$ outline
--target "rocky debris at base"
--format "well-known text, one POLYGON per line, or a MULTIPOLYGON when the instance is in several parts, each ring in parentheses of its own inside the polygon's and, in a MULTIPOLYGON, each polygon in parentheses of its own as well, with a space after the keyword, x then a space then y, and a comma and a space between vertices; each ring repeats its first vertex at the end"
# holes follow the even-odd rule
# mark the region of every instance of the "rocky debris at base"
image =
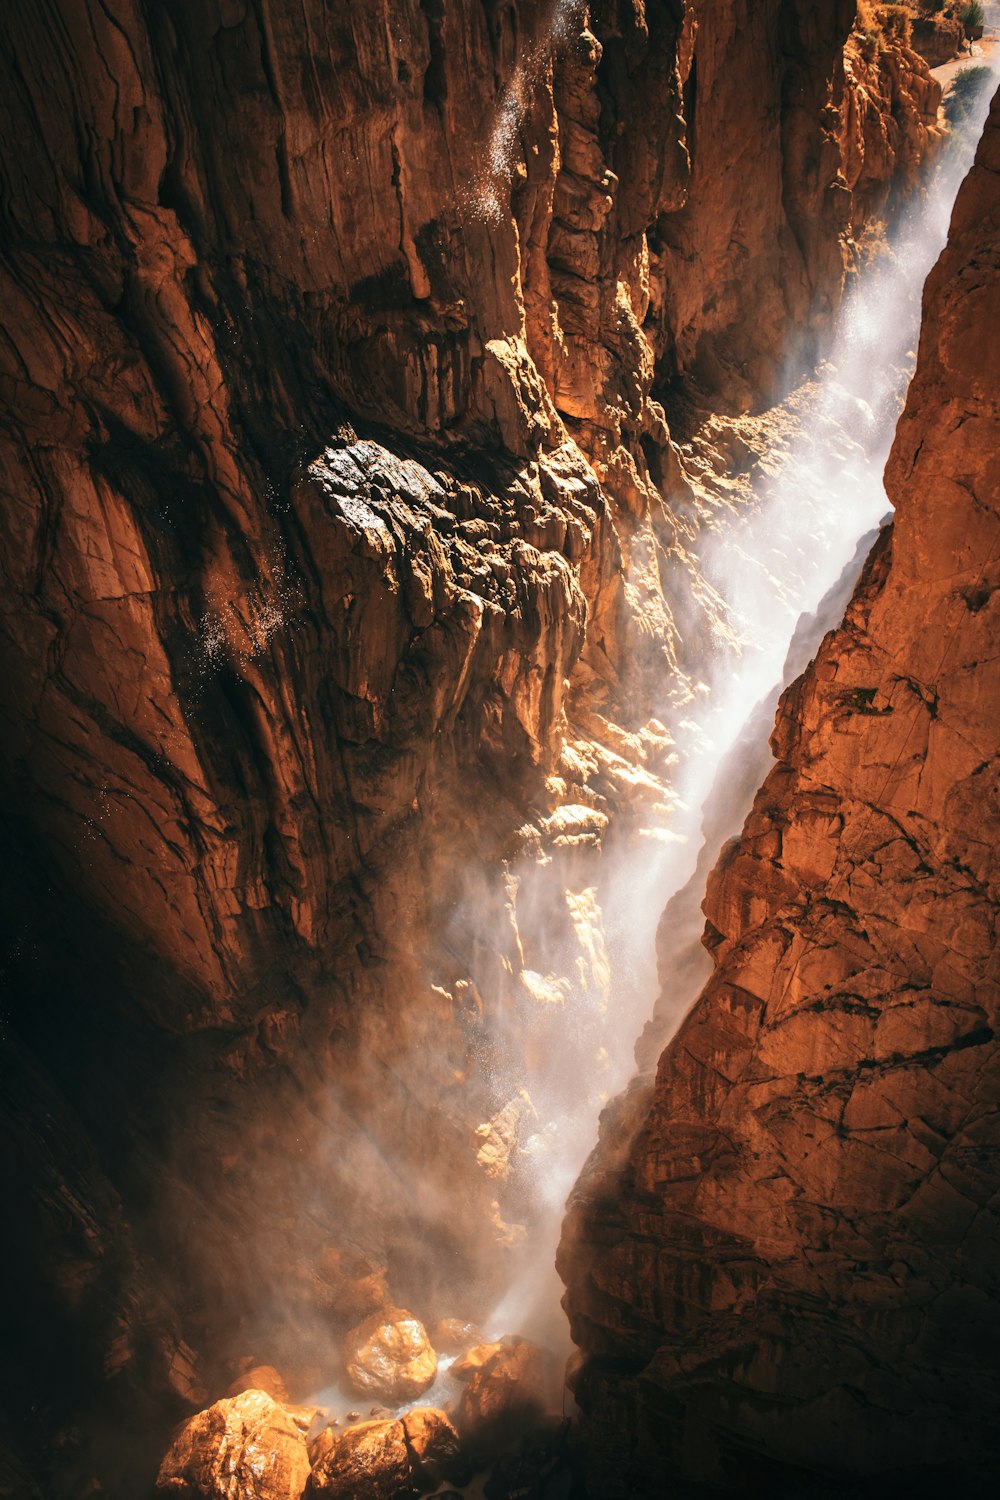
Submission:
POLYGON ((461 1355, 482 1341, 482 1336, 476 1325, 458 1318, 444 1318, 437 1321, 429 1332, 432 1344, 439 1354, 450 1355, 461 1355))
POLYGON ((306 1494, 328 1500, 399 1500, 436 1490, 444 1482, 463 1485, 471 1478, 471 1468, 461 1448, 459 1437, 445 1412, 424 1407, 407 1413, 399 1420, 366 1422, 335 1439, 313 1469, 306 1494))
POLYGON ((436 1489, 444 1482, 463 1486, 472 1477, 472 1468, 463 1448, 458 1433, 446 1412, 433 1408, 417 1408, 403 1415, 402 1420, 408 1445, 413 1456, 416 1470, 428 1489, 436 1489))
POLYGON ((394 1405, 419 1396, 433 1383, 437 1373, 437 1356, 420 1321, 402 1308, 388 1307, 368 1318, 348 1333, 345 1340, 345 1370, 352 1387, 361 1394, 380 1397, 394 1405))
POLYGON ((504 1455, 497 1461, 483 1489, 486 1500, 554 1500, 569 1493, 572 1480, 572 1456, 570 1450, 570 1423, 564 1420, 557 1424, 538 1428, 523 1439, 516 1453, 504 1455))
POLYGON ((544 1377, 542 1352, 537 1345, 517 1336, 507 1336, 495 1343, 479 1345, 452 1366, 450 1373, 465 1384, 458 1410, 457 1425, 473 1456, 481 1460, 495 1456, 520 1434, 537 1423, 544 1412, 544 1377))
POLYGON ((286 1409, 264 1391, 248 1390, 236 1396, 222 1399, 188 1420, 177 1433, 161 1465, 156 1482, 156 1495, 174 1500, 300 1500, 311 1470, 302 1416, 286 1409))
POLYGON ((236 1396, 251 1390, 264 1392, 277 1402, 288 1404, 289 1395, 281 1375, 274 1366, 250 1362, 244 1370, 234 1378, 227 1393, 230 1396, 236 1396))
MULTIPOLYGON (((178 1430, 159 1469, 156 1495, 183 1500, 355 1500, 411 1500, 447 1485, 462 1487, 471 1481, 474 1468, 494 1464, 484 1493, 498 1498, 547 1494, 548 1477, 564 1462, 566 1446, 566 1427, 544 1426, 544 1353, 538 1346, 516 1335, 494 1342, 477 1344, 452 1366, 451 1373, 464 1384, 457 1414, 433 1407, 416 1407, 396 1417, 376 1406, 377 1418, 361 1421, 356 1411, 345 1416, 353 1425, 343 1430, 333 1417, 318 1431, 319 1410, 278 1400, 264 1389, 249 1389, 222 1399, 191 1418, 178 1430)), ((400 1327, 412 1330, 403 1335, 403 1353, 413 1354, 407 1338, 417 1345, 417 1360, 435 1357, 421 1325, 403 1310, 393 1308, 354 1331, 364 1351, 388 1329, 398 1344, 400 1327)), ((274 1389, 285 1389, 280 1373, 271 1366, 252 1366, 243 1377, 260 1376, 274 1389)), ((452 1320, 435 1328, 461 1342, 475 1331, 473 1326, 452 1320)))
POLYGON ((414 1478, 414 1468, 402 1421, 365 1422, 338 1438, 313 1470, 309 1479, 307 1495, 325 1500, 388 1500, 392 1497, 415 1497, 422 1493, 414 1478))

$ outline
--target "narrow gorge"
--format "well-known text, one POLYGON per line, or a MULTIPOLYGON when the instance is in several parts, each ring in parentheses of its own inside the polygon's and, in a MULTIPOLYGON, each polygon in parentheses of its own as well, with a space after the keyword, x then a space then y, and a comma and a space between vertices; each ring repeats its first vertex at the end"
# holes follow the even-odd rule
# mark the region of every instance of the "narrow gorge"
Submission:
POLYGON ((0 412, 4 943, 0 1043, 5 1205, 0 1494, 6 1500, 387 1500, 401 1496, 544 1497, 993 1494, 997 1479, 1000 1126, 997 1121, 998 741, 1000 106, 990 114, 998 7, 776 0, 34 0, 0 13, 0 412))

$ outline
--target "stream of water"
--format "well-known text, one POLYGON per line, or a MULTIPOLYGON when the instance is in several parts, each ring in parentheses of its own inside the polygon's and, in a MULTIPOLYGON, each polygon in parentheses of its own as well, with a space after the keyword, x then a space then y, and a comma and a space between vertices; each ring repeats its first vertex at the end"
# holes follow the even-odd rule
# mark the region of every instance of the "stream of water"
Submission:
MULTIPOLYGON (((649 826, 610 862, 596 894, 610 981, 606 1006, 594 985, 579 984, 564 1003, 567 1046, 548 1049, 527 1085, 540 1120, 529 1167, 535 1196, 533 1227, 512 1284, 486 1324, 490 1336, 518 1330, 559 1351, 569 1347, 554 1259, 565 1201, 595 1143, 600 1102, 579 1075, 573 1032, 597 1036, 604 1051, 602 1088, 610 1095, 621 1091, 635 1073, 634 1046, 658 991, 655 954, 657 924, 667 907, 662 942, 669 959, 653 1049, 660 1050, 694 1000, 711 967, 700 945, 703 881, 725 839, 738 831, 771 760, 766 743, 778 691, 804 668, 826 630, 838 622, 874 534, 889 508, 881 478, 915 358, 923 282, 945 243, 952 204, 974 155, 996 77, 937 158, 925 188, 894 223, 889 246, 863 271, 846 303, 792 448, 773 457, 751 507, 703 534, 699 561, 702 574, 721 595, 740 642, 738 652, 721 650, 703 665, 703 688, 685 720, 673 782, 681 800, 658 826, 649 826)), ((567 952, 557 972, 571 973, 580 956, 567 952)), ((984 59, 994 68, 1000 48, 984 59)))

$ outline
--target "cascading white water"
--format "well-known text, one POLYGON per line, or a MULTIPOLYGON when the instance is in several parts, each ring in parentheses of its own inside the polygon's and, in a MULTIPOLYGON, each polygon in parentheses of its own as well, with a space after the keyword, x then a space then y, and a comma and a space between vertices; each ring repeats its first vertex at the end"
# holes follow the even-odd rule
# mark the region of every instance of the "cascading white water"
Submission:
MULTIPOLYGON (((889 507, 881 479, 915 355, 923 281, 944 245, 954 196, 971 163, 989 104, 990 86, 939 158, 924 192, 895 225, 889 247, 859 276, 802 419, 802 435, 790 452, 774 457, 770 482, 758 488, 756 504, 736 519, 729 511, 702 537, 700 570, 721 596, 740 643, 738 652, 720 650, 701 668, 705 690, 689 710, 673 781, 681 800, 659 827, 650 827, 615 856, 599 887, 612 1002, 605 1015, 593 989, 581 984, 564 1006, 567 1047, 548 1050, 527 1083, 540 1120, 529 1160, 535 1195, 534 1227, 514 1281, 486 1324, 493 1336, 517 1329, 557 1348, 568 1346, 554 1261, 565 1200, 597 1138, 597 1103, 585 1080, 566 1076, 580 1061, 571 1035, 585 1028, 606 1051, 602 1088, 612 1094, 624 1089, 635 1070, 633 1047, 656 994, 655 933, 662 911, 699 869, 700 881, 722 840, 738 830, 760 777, 719 776, 761 700, 775 697, 798 620, 805 618, 789 673, 796 676, 833 618, 814 617, 821 602, 846 575, 849 588, 859 571, 858 541, 877 526, 889 507), (712 842, 699 863, 702 827, 712 842)), ((695 946, 701 930, 700 893, 673 905, 667 939, 678 954, 695 946)), ((690 1004, 710 966, 707 957, 686 970, 657 1039, 660 1047, 690 1004)), ((549 948, 548 957, 555 972, 569 972, 579 957, 566 953, 562 971, 549 948)), ((838 618, 845 599, 834 593, 838 618)))

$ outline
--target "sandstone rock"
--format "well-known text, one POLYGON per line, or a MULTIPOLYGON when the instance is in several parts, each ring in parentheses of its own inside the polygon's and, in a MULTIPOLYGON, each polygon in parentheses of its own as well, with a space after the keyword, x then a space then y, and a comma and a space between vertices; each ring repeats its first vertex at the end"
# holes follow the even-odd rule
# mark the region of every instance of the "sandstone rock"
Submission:
POLYGON ((483 1488, 485 1500, 520 1500, 524 1497, 535 1497, 570 1492, 572 1470, 567 1442, 569 1422, 562 1422, 530 1432, 523 1438, 518 1452, 501 1457, 494 1466, 483 1488))
POLYGON ((496 1343, 477 1346, 453 1366, 450 1373, 465 1383, 457 1414, 457 1426, 471 1453, 479 1457, 493 1454, 537 1422, 544 1413, 544 1375, 542 1353, 536 1345, 518 1336, 507 1336, 496 1343))
POLYGON ((310 1464, 312 1468, 316 1468, 331 1450, 341 1434, 338 1430, 340 1425, 338 1419, 327 1423, 312 1437, 307 1440, 307 1450, 310 1464))
POLYGON ((387 1307, 366 1320, 347 1335, 345 1342, 345 1369, 352 1386, 360 1393, 378 1395, 395 1404, 417 1397, 432 1384, 437 1372, 437 1356, 428 1339, 422 1324, 409 1313, 399 1308, 387 1307))
POLYGON ((157 1494, 186 1500, 300 1500, 311 1470, 304 1432, 284 1408, 262 1391, 248 1390, 237 1396, 220 1401, 183 1424, 161 1464, 156 1483, 157 1494))
POLYGON ((949 14, 923 15, 914 16, 912 26, 912 46, 932 69, 960 55, 965 37, 965 30, 959 17, 949 14))
POLYGON ((287 1406, 289 1397, 280 1373, 272 1365, 257 1365, 251 1363, 248 1368, 234 1379, 227 1394, 232 1397, 251 1390, 264 1392, 276 1402, 287 1406))
POLYGON ((340 1437, 317 1463, 310 1476, 306 1494, 328 1500, 392 1500, 418 1496, 422 1490, 414 1474, 414 1465, 402 1421, 364 1422, 340 1437))
POLYGON ((424 1489, 436 1490, 446 1482, 462 1486, 470 1480, 472 1471, 461 1445, 458 1434, 448 1417, 443 1411, 431 1408, 415 1408, 404 1415, 402 1419, 407 1442, 413 1458, 416 1474, 424 1489))
POLYGON ((461 1355, 481 1341, 480 1333, 474 1324, 458 1318, 444 1318, 435 1323, 430 1330, 430 1336, 433 1346, 440 1354, 451 1355, 461 1355))
POLYGON ((351 1255, 336 1247, 327 1247, 320 1258, 318 1277, 322 1289, 317 1300, 335 1316, 352 1325, 390 1303, 384 1266, 375 1265, 358 1255, 351 1255))

